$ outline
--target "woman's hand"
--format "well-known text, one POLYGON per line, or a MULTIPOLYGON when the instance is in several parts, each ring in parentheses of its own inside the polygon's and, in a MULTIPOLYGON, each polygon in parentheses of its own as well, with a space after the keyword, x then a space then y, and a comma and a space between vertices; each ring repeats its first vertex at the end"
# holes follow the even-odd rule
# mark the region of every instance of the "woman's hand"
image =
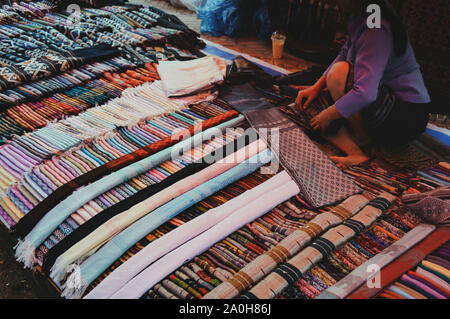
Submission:
POLYGON ((319 96, 321 89, 316 87, 317 86, 312 86, 300 91, 299 92, 296 99, 295 104, 300 107, 301 110, 305 110, 309 105, 312 102, 319 96), (306 99, 305 103, 303 101, 306 99))
POLYGON ((342 117, 334 105, 324 110, 312 119, 310 123, 312 128, 315 130, 322 130, 320 131, 326 130, 333 121, 338 119, 342 117))

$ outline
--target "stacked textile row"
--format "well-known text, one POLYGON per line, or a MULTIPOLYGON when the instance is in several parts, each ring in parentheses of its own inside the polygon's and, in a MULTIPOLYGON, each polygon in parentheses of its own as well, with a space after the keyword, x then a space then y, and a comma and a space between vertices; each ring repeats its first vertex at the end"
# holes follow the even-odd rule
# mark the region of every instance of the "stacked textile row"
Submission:
POLYGON ((181 99, 175 100, 167 100, 156 87, 147 83, 134 89, 128 89, 123 92, 122 97, 111 100, 106 104, 89 109, 77 115, 62 120, 16 138, 1 148, 0 153, 2 164, 2 177, 6 186, 10 186, 20 180, 31 169, 56 154, 60 154, 89 140, 114 130, 121 131, 120 127, 136 124, 141 120, 151 118, 165 113, 177 111, 184 108, 188 104, 195 101, 191 99, 185 100, 181 99), (18 161, 11 161, 14 157, 18 161))
MULTIPOLYGON (((19 219, 54 190, 78 176, 106 163, 166 137, 170 137, 174 132, 192 126, 196 121, 203 120, 224 111, 220 106, 216 107, 207 105, 200 108, 186 109, 183 103, 177 103, 170 101, 156 100, 159 96, 151 96, 151 90, 145 85, 131 92, 129 97, 114 100, 103 106, 91 109, 77 117, 69 118, 48 128, 57 131, 54 135, 39 134, 40 130, 35 131, 18 139, 0 150, 14 156, 18 152, 22 157, 17 156, 20 165, 28 159, 27 166, 19 173, 23 173, 16 185, 8 188, 5 199, 6 203, 12 202, 16 204, 12 211, 17 212, 19 219), (38 158, 35 154, 40 150, 35 147, 27 149, 20 147, 30 140, 36 141, 40 136, 44 142, 37 144, 49 147, 43 149, 43 156, 38 158), (66 151, 55 158, 51 142, 57 146, 61 145, 59 151, 66 151), (75 140, 72 144, 61 144, 65 137, 75 140), (28 192, 20 193, 18 187, 28 187, 28 192), (131 102, 133 96, 140 99, 141 104, 131 102), (148 98, 144 99, 140 92, 148 93, 148 98), (166 116, 153 118, 163 113, 170 113, 166 116), (74 133, 78 133, 79 139, 73 139, 74 133), (53 158, 44 162, 44 158, 53 158), (143 107, 145 102, 152 102, 143 107), (80 147, 72 148, 81 143, 80 147), (200 109, 199 114, 194 111, 200 109), (70 134, 64 135, 65 131, 70 134)), ((9 211, 7 203, 5 210, 9 211)), ((19 165, 15 162, 10 165, 19 165)))
POLYGON ((388 299, 450 299, 450 266, 449 262, 450 254, 450 243, 447 242, 420 262, 417 268, 408 271, 398 280, 382 292, 378 297, 388 299))
MULTIPOLYGON (((143 84, 144 78, 148 83, 159 79, 152 64, 147 64, 146 68, 138 68, 121 73, 114 73, 125 68, 130 68, 134 67, 131 63, 122 58, 117 58, 104 62, 97 62, 91 65, 83 67, 77 70, 72 70, 59 76, 69 80, 64 82, 58 81, 50 88, 56 88, 34 98, 28 97, 28 101, 10 108, 0 115, 0 127, 1 145, 16 135, 21 135, 28 131, 32 131, 45 126, 50 122, 59 120, 71 115, 75 115, 98 104, 102 104, 110 99, 118 97, 125 88, 143 84), (97 79, 97 75, 104 75, 97 79), (54 91, 59 93, 50 94, 54 91)), ((47 84, 40 85, 38 80, 32 84, 47 88, 47 84)))
POLYGON ((374 193, 384 192, 388 192, 396 195, 400 195, 404 192, 418 192, 423 190, 423 187, 420 187, 419 183, 420 179, 415 173, 404 172, 385 168, 381 165, 375 162, 370 162, 368 163, 364 163, 355 167, 350 168, 345 171, 347 175, 349 175, 357 185, 374 193))
POLYGON ((2 109, 11 108, 1 118, 1 143, 6 143, 16 135, 44 126, 50 121, 58 120, 72 114, 76 114, 88 108, 118 96, 121 88, 135 86, 155 79, 156 71, 148 62, 154 62, 165 59, 190 59, 194 57, 190 52, 185 53, 173 45, 187 46, 181 41, 186 33, 192 49, 202 44, 193 39, 194 34, 178 21, 168 24, 163 17, 164 13, 154 8, 114 7, 107 7, 93 11, 80 11, 80 24, 71 24, 70 19, 59 13, 50 13, 55 6, 42 3, 20 3, 12 7, 4 6, 5 19, 0 31, 2 35, 1 49, 2 83, 6 89, 1 92, 2 109), (146 29, 134 22, 140 17, 152 21, 152 30, 146 29), (119 51, 114 46, 129 44, 140 45, 134 49, 121 47, 119 51), (146 67, 119 74, 113 72, 144 66, 144 62, 146 67), (161 36, 160 24, 165 24, 166 35, 161 36), (101 34, 99 30, 107 32, 102 39, 96 37, 101 34), (109 57, 120 53, 122 57, 110 59, 109 57), (138 54, 134 50, 145 50, 144 55, 138 54), (75 69, 69 69, 85 63, 91 63, 75 69), (167 43, 170 33, 173 44, 167 43), (102 62, 91 62, 100 59, 109 59, 102 62), (145 33, 147 37, 140 36, 136 33, 145 33), (120 35, 120 41, 112 41, 120 35), (103 74, 105 78, 94 80, 103 74), (52 26, 57 19, 59 24, 52 26), (68 26, 72 28, 71 32, 67 31, 68 26), (133 8, 139 11, 133 14, 133 8), (159 45, 150 47, 150 43, 159 45), (129 17, 124 20, 123 15, 129 17), (159 39, 156 43, 155 36, 159 39))
MULTIPOLYGON (((70 213, 71 218, 75 219, 78 225, 83 224, 93 216, 107 209, 112 205, 124 200, 137 193, 141 190, 155 183, 155 178, 149 182, 146 177, 149 173, 147 171, 145 174, 136 176, 124 184, 121 184, 111 189, 99 184, 103 188, 104 194, 100 190, 100 195, 89 200, 81 207, 70 213), (131 192, 126 190, 128 188, 131 192)), ((55 232, 47 238, 40 247, 37 254, 38 261, 42 261, 42 258, 47 256, 49 250, 65 238, 59 234, 55 239, 55 232)), ((180 164, 174 164, 168 163, 161 164, 162 168, 159 167, 149 170, 155 174, 160 170, 164 174, 166 169, 172 174, 178 170, 173 171, 174 168, 180 167, 180 164)), ((145 128, 158 128, 159 123, 167 124, 162 120, 170 119, 171 114, 165 117, 158 118, 154 121, 149 121, 145 128)), ((47 266, 52 266, 51 259, 53 263, 58 255, 56 252, 62 253, 61 248, 63 244, 54 250, 50 250, 53 257, 46 260, 47 266)), ((181 167, 187 166, 190 161, 183 160, 181 167)), ((64 226, 64 223, 59 225, 57 230, 64 226)), ((69 235, 71 228, 64 234, 69 235)), ((175 129, 181 126, 182 123, 175 123, 179 125, 175 129)), ((165 125, 166 132, 169 125, 165 125)), ((108 215, 104 211, 102 215, 108 215)), ((164 175, 160 175, 159 178, 164 177, 164 175)), ((169 138, 172 136, 166 133, 169 138)), ((156 183, 160 181, 157 178, 156 183)), ((30 229, 30 225, 26 228, 30 229)), ((69 222, 66 219, 65 223, 69 222)), ((112 151, 115 149, 111 147, 112 151)), ((66 247, 66 249, 71 246, 66 247)))
POLYGON ((101 62, 96 62, 84 65, 78 68, 69 70, 62 74, 39 80, 30 83, 17 86, 13 89, 5 90, 1 93, 3 99, 10 102, 9 107, 30 101, 37 101, 53 94, 59 93, 64 90, 68 90, 98 77, 104 73, 133 67, 132 63, 122 58, 117 57, 101 62))
MULTIPOLYGON (((63 275, 73 267, 69 264, 84 256, 91 256, 79 266, 83 285, 88 284, 92 281, 118 257, 143 237, 155 228, 197 202, 213 194, 227 185, 245 176, 270 161, 271 157, 264 143, 255 141, 243 148, 241 147, 236 153, 216 162, 207 161, 207 165, 196 169, 188 166, 188 172, 194 175, 173 181, 173 185, 162 185, 157 195, 150 191, 142 202, 132 200, 123 203, 120 209, 111 215, 112 212, 102 211, 104 218, 98 227, 91 228, 86 235, 70 248, 56 260, 51 276, 59 281, 63 275), (99 244, 104 244, 105 240, 109 242, 100 248, 99 244), (120 213, 125 209, 123 213, 115 216, 115 213, 120 213)), ((168 148, 142 161, 149 162, 164 159, 162 153, 170 155, 174 149, 168 148)), ((206 130, 202 136, 194 136, 194 140, 200 140, 211 134, 211 130, 206 130)), ((228 127, 237 123, 236 121, 229 121, 213 129, 228 127)), ((71 294, 70 277, 65 284, 66 293, 71 294)), ((292 192, 296 188, 291 184, 292 192)), ((190 237, 196 234, 189 232, 190 237)), ((83 293, 83 288, 81 291, 75 294, 83 293)), ((130 170, 130 165, 125 169, 130 170)), ((76 272, 70 276, 76 276, 76 272)), ((184 145, 190 144, 180 142, 184 145)), ((242 142, 237 144, 242 146, 242 142)))
POLYGON ((88 134, 80 131, 72 122, 81 118, 85 121, 95 121, 95 126, 99 126, 99 119, 91 118, 96 111, 83 113, 87 109, 117 97, 123 89, 135 86, 158 79, 156 70, 149 62, 156 62, 161 59, 194 58, 191 54, 170 46, 167 41, 169 36, 178 45, 186 47, 186 43, 182 44, 183 35, 190 37, 190 49, 198 46, 200 42, 194 40, 195 34, 178 21, 169 23, 162 12, 154 8, 118 7, 105 7, 101 9, 83 9, 79 14, 80 24, 73 24, 63 14, 51 12, 54 6, 42 3, 22 4, 11 7, 5 6, 2 10, 5 19, 0 31, 2 35, 1 45, 2 83, 5 84, 1 93, 2 109, 9 108, 1 117, 1 127, 2 143, 8 144, 1 148, 2 158, 1 186, 3 191, 21 178, 24 172, 29 170, 54 154, 62 152, 84 140, 125 122, 106 124, 105 122, 88 134), (165 24, 166 34, 162 37, 160 25, 165 24), (134 49, 124 49, 128 44, 140 45, 134 49), (14 137, 40 128, 28 136, 14 137), (155 44, 155 36, 160 47, 152 47, 148 44, 155 44), (81 112, 78 118, 64 118, 81 112), (76 69, 70 69, 85 63, 91 63, 76 69), (49 123, 64 119, 64 123, 49 123), (123 57, 109 58, 120 53, 123 57), (142 54, 137 54, 135 50, 146 51, 142 54), (93 59, 106 61, 92 63, 93 59), (125 73, 113 73, 128 69, 125 73), (11 158, 20 158, 16 163, 11 158), (135 68, 144 64, 146 68, 135 68), (59 132, 64 132, 60 140, 59 132), (59 23, 52 27, 54 21, 59 23), (120 46, 119 51, 114 46, 120 46))
MULTIPOLYGON (((90 236, 90 232, 94 231, 94 225, 102 225, 97 223, 105 223, 116 215, 123 212, 134 205, 146 199, 157 191, 163 190, 165 186, 170 186, 178 178, 185 176, 186 172, 191 173, 195 172, 199 168, 196 168, 197 164, 192 165, 192 163, 201 159, 207 155, 211 150, 215 150, 214 146, 217 148, 234 140, 239 134, 235 135, 221 136, 205 143, 201 146, 191 149, 180 157, 174 160, 165 162, 145 173, 119 186, 122 187, 134 184, 136 179, 144 178, 149 175, 157 175, 150 184, 140 188, 132 194, 127 196, 121 201, 120 205, 109 206, 96 214, 96 219, 101 219, 97 221, 95 219, 90 221, 90 217, 85 218, 82 228, 78 229, 76 233, 72 234, 68 233, 69 237, 65 240, 60 240, 57 246, 44 254, 44 263, 43 267, 44 271, 48 271, 58 257, 70 248, 71 244, 81 241, 90 236), (178 163, 178 169, 172 162, 178 163), (166 179, 167 175, 171 177, 166 179), (161 181, 163 176, 164 182, 161 181)), ((99 198, 104 198, 110 194, 115 193, 114 189, 103 194, 99 198)), ((97 234, 101 232, 96 230, 97 234)), ((118 203, 117 200, 113 205, 118 203)))
MULTIPOLYGON (((157 272, 157 266, 151 266, 144 277, 137 277, 115 295, 105 295, 105 291, 117 285, 114 278, 131 276, 129 272, 133 267, 133 261, 142 249, 179 225, 175 219, 150 234, 118 259, 109 270, 99 277, 93 287, 102 282, 94 293, 88 294, 88 297, 138 297, 142 295, 152 298, 200 298, 221 284, 220 292, 224 287, 222 282, 233 282, 232 277, 251 261, 271 248, 292 232, 316 216, 318 212, 308 210, 300 196, 297 196, 273 211, 256 220, 219 242, 210 244, 211 248, 202 254, 195 256, 186 264, 177 269, 173 269, 162 281, 156 282, 146 295, 142 289, 154 282, 150 271, 157 272), (121 265, 126 262, 128 266, 121 265)), ((422 221, 405 208, 396 206, 377 221, 374 225, 326 258, 315 267, 302 275, 301 279, 292 283, 279 297, 295 297, 308 298, 317 297, 321 292, 343 278, 358 266, 398 240, 422 221), (296 289, 294 287, 302 287, 303 291, 296 289)), ((386 174, 382 180, 380 171, 375 181, 383 187, 391 174, 386 174)), ((395 176, 391 177, 391 183, 398 183, 395 176)), ((408 187, 411 192, 415 189, 408 187)), ((222 295, 229 297, 233 295, 222 295)))
MULTIPOLYGON (((196 121, 211 117, 211 113, 219 111, 206 105, 199 113, 203 115, 197 115, 194 108, 186 109, 139 123, 133 126, 121 128, 114 133, 102 136, 89 143, 65 153, 61 156, 54 157, 50 160, 34 168, 32 172, 26 173, 23 179, 15 186, 9 188, 3 202, 6 211, 13 217, 8 219, 8 215, 1 211, 4 219, 8 221, 8 225, 12 226, 26 214, 27 216, 16 229, 23 232, 28 220, 32 218, 33 214, 27 214, 41 202, 40 208, 49 203, 48 195, 59 189, 70 181, 75 181, 88 173, 93 175, 94 171, 108 163, 112 172, 114 160, 121 159, 121 163, 125 163, 124 156, 154 142, 169 138, 179 130, 190 126, 196 121)), ((92 212, 91 203, 96 210, 109 204, 109 194, 106 194, 106 199, 102 196, 98 199, 88 203, 78 210, 85 217, 86 210, 92 212)), ((75 213, 71 215, 79 223, 83 223, 83 218, 75 213)), ((142 182, 137 184, 142 188, 142 182)), ((27 226, 28 231, 31 226, 27 226)), ((118 191, 122 193, 123 189, 118 191)))
POLYGON ((449 163, 441 163, 435 166, 426 169, 422 169, 417 172, 417 175, 420 176, 420 184, 428 187, 427 191, 434 188, 438 185, 450 185, 450 167, 449 163))
MULTIPOLYGON (((165 42, 169 45, 162 53, 166 51, 179 56, 186 55, 179 49, 194 49, 202 46, 195 34, 183 25, 167 22, 168 26, 161 26, 164 22, 157 10, 150 8, 139 8, 111 6, 100 9, 83 9, 77 13, 77 23, 73 23, 68 15, 65 16, 59 13, 47 13, 37 16, 32 19, 20 17, 6 25, 1 26, 0 31, 2 38, 0 45, 0 55, 2 64, 1 73, 1 82, 2 89, 11 89, 23 84, 64 72, 75 67, 103 57, 115 55, 120 51, 124 57, 137 64, 156 61, 160 53, 155 50, 154 45, 164 46, 165 42), (172 47, 177 45, 178 49, 172 47)), ((18 99, 2 98, 2 106, 6 107, 12 103, 16 103, 18 99)), ((9 95, 22 97, 21 93, 11 90, 9 95)))
MULTIPOLYGON (((389 170, 375 163, 366 164, 341 172, 300 127, 273 106, 282 99, 269 89, 261 90, 275 99, 254 99, 262 108, 219 98, 215 87, 224 82, 228 63, 216 57, 205 56, 196 50, 201 44, 196 35, 175 18, 150 7, 110 6, 97 9, 83 9, 75 16, 54 12, 55 6, 32 11, 21 4, 3 17, 7 23, 1 30, 5 41, 0 62, 9 70, 20 73, 19 64, 33 65, 55 58, 60 64, 53 74, 46 69, 32 77, 26 75, 14 82, 5 83, 3 124, 5 144, 0 147, 0 182, 3 193, 0 199, 0 220, 19 238, 15 257, 27 267, 36 268, 48 275, 65 297, 106 298, 290 298, 316 298, 321 292, 330 291, 372 259, 377 258, 411 236, 422 238, 429 233, 429 225, 421 226, 423 221, 398 202, 396 196, 430 191, 448 184, 449 170, 444 163, 415 174, 389 170), (39 81, 58 82, 76 74, 79 80, 55 87, 45 94, 27 95, 27 90, 39 81), (113 50, 98 62, 91 60, 96 48, 113 50), (20 47, 16 56, 6 49, 6 43, 20 47), (251 127, 242 124, 245 115, 251 127)), ((234 61, 230 72, 241 72, 247 64, 234 61)))

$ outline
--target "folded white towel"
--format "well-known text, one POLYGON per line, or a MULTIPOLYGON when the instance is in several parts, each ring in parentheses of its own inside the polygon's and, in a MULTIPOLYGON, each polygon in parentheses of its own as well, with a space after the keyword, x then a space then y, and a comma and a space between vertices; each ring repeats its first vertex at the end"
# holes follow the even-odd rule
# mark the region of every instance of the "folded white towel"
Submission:
POLYGON ((207 56, 205 57, 188 61, 162 61, 158 64, 157 69, 161 79, 164 91, 167 97, 182 96, 198 92, 214 84, 224 80, 227 62, 223 59, 211 56, 207 56))

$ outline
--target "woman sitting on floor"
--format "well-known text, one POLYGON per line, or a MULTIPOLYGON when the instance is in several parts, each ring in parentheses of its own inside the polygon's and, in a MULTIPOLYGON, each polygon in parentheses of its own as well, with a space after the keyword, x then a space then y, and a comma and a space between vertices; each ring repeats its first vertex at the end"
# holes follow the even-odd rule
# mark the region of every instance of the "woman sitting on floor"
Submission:
POLYGON ((346 157, 332 157, 331 159, 342 169, 368 161, 369 157, 359 148, 372 141, 384 144, 404 144, 418 137, 425 131, 428 120, 428 106, 431 101, 412 48, 400 19, 393 10, 387 0, 337 0, 340 10, 351 15, 348 26, 348 40, 335 60, 324 74, 313 86, 299 92, 296 103, 301 109, 305 109, 327 88, 336 104, 326 108, 311 120, 312 129, 320 130, 327 139, 347 155, 346 157), (371 14, 365 11, 369 4, 377 4, 381 9, 381 28, 369 28, 367 20, 371 14), (338 128, 330 134, 330 127, 338 128))

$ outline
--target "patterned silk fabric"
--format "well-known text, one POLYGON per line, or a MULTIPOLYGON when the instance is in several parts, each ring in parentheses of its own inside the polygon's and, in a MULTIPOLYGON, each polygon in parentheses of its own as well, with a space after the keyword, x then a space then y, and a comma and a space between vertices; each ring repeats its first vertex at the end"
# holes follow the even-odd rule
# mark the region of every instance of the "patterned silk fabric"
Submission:
MULTIPOLYGON (((32 229, 16 248, 16 252, 17 258, 23 261, 30 266, 34 263, 34 251, 57 226, 74 211, 79 209, 86 203, 109 189, 118 185, 141 174, 152 167, 170 159, 172 152, 171 147, 166 149, 123 168, 96 181, 77 191, 61 201, 58 205, 54 207, 39 220, 35 220, 37 224, 30 223, 32 229)), ((241 121, 242 117, 217 126, 217 128, 211 129, 196 135, 179 143, 178 147, 183 147, 190 146, 193 141, 195 145, 201 142, 202 138, 206 138, 218 128, 223 129, 229 125, 233 125, 241 121)))
POLYGON ((246 117, 252 126, 266 139, 274 153, 279 158, 280 162, 287 170, 298 184, 305 199, 314 207, 320 207, 326 205, 333 204, 361 191, 351 180, 334 165, 331 161, 306 135, 300 128, 276 108, 272 108, 267 110, 251 111, 246 113, 246 117))
POLYGON ((119 185, 88 202, 75 212, 68 218, 56 229, 52 233, 39 248, 36 254, 37 263, 41 265, 45 257, 44 269, 50 267, 57 257, 72 246, 86 237, 93 231, 116 215, 122 213, 128 205, 132 202, 134 206, 154 194, 155 191, 159 192, 169 186, 182 177, 187 178, 185 171, 190 172, 192 175, 198 165, 192 165, 193 161, 198 160, 198 157, 212 148, 222 145, 223 142, 221 138, 217 138, 199 147, 195 147, 178 159, 165 162, 150 170, 148 172, 119 185), (64 230, 63 234, 59 233, 62 228, 64 230), (64 226, 68 224, 72 227, 64 226), (77 233, 72 233, 74 229, 77 233))

